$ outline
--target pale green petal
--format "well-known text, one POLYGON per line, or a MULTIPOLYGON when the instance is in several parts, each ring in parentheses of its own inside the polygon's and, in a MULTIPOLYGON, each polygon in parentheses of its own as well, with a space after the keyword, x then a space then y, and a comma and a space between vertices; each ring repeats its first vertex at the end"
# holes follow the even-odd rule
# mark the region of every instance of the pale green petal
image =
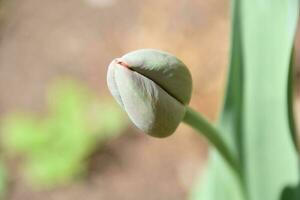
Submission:
POLYGON ((123 107, 123 104, 117 87, 115 79, 115 69, 116 65, 117 65, 115 61, 113 60, 110 64, 108 68, 107 77, 107 81, 108 87, 111 93, 118 103, 123 107))
POLYGON ((174 97, 179 101, 184 104, 188 104, 191 98, 192 84, 192 80, 191 75, 188 69, 183 62, 182 62, 174 56, 168 53, 162 51, 151 49, 143 49, 141 50, 133 51, 121 57, 129 64, 130 68, 149 78, 160 86, 167 92, 174 97))
POLYGON ((121 66, 117 66, 115 69, 115 79, 121 100, 123 103, 123 105, 130 118, 137 127, 146 133, 153 136, 158 137, 165 137, 171 135, 175 131, 182 119, 185 113, 185 109, 184 105, 171 96, 154 82, 146 77, 136 72, 121 66))

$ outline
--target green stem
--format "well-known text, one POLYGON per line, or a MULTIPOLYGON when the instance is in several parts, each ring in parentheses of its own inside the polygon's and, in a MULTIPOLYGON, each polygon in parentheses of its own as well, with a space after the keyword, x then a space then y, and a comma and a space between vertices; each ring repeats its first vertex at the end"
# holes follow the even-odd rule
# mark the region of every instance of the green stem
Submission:
POLYGON ((186 109, 186 113, 184 117, 183 122, 184 122, 189 125, 193 128, 198 131, 198 133, 202 135, 215 147, 218 152, 238 176, 241 180, 241 175, 240 168, 239 164, 236 158, 233 154, 224 140, 221 136, 220 131, 213 125, 204 117, 202 115, 195 111, 191 108, 187 106, 186 109))

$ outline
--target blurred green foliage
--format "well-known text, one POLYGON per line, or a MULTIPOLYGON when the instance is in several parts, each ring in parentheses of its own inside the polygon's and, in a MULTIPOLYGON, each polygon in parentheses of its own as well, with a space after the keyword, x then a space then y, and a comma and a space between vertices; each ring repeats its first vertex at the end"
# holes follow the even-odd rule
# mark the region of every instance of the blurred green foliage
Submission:
POLYGON ((6 193, 6 174, 4 166, 2 161, 0 159, 0 199, 3 199, 6 193))
POLYGON ((292 72, 294 59, 293 54, 294 41, 299 17, 299 0, 267 0, 263 1, 257 0, 232 0, 232 30, 230 64, 227 90, 225 96, 224 106, 221 113, 219 127, 222 131, 222 135, 238 158, 243 178, 241 183, 216 151, 212 150, 209 166, 202 181, 198 186, 190 199, 213 200, 219 199, 242 200, 300 200, 299 173, 299 152, 291 135, 297 135, 295 126, 294 128, 293 100, 291 96, 293 92, 292 72))
POLYGON ((126 126, 126 119, 116 105, 107 98, 101 98, 90 91, 80 83, 70 79, 63 79, 55 82, 48 92, 48 98, 49 112, 43 117, 39 117, 35 114, 21 113, 12 113, 4 119, 2 125, 3 130, 2 138, 4 150, 9 155, 19 155, 23 160, 23 165, 26 176, 34 186, 42 187, 68 183, 78 176, 84 175, 87 169, 87 164, 86 159, 93 151, 101 146, 104 142, 117 136, 123 131, 126 126))

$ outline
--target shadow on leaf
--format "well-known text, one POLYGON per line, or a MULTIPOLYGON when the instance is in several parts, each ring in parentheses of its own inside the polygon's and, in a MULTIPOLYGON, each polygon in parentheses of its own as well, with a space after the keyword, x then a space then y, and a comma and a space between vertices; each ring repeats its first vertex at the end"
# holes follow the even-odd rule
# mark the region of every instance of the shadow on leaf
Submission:
POLYGON ((289 185, 291 186, 286 186, 283 190, 281 194, 280 200, 299 200, 300 198, 300 181, 297 185, 293 186, 289 185))

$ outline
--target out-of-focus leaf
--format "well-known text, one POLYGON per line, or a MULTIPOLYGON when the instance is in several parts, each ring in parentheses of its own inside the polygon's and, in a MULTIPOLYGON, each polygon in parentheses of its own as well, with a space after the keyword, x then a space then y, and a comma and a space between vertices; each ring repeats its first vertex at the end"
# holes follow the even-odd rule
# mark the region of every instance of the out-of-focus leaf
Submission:
POLYGON ((61 184, 66 184, 70 182, 80 175, 84 173, 86 169, 86 164, 80 156, 76 157, 75 158, 76 154, 70 157, 69 157, 63 153, 57 151, 51 152, 53 153, 48 153, 45 151, 40 154, 30 157, 24 166, 25 174, 26 176, 31 182, 35 187, 50 187, 61 184))
POLYGON ((288 95, 292 82, 288 82, 292 56, 292 51, 300 3, 296 0, 268 0, 264 1, 258 0, 233 0, 232 28, 232 40, 230 70, 227 91, 220 121, 220 126, 226 140, 235 152, 241 163, 246 189, 244 198, 237 181, 218 154, 213 151, 211 157, 208 170, 203 181, 196 189, 192 199, 211 200, 221 199, 240 200, 248 199, 255 200, 300 200, 298 155, 294 147, 290 133, 293 128, 291 110, 291 100, 288 95))
POLYGON ((6 194, 6 174, 4 166, 1 160, 0 161, 0 199, 4 199, 4 198, 6 194))
POLYGON ((95 101, 91 102, 89 109, 87 113, 87 126, 89 129, 91 133, 95 134, 98 139, 101 140, 105 140, 109 138, 113 138, 118 136, 125 127, 127 125, 126 118, 125 114, 121 112, 118 106, 111 101, 111 99, 107 98, 103 98, 101 99, 95 99, 95 101), (97 112, 100 111, 102 112, 97 112))
POLYGON ((299 175, 298 156, 293 144, 289 128, 288 101, 287 95, 289 71, 290 62, 298 18, 299 6, 299 0, 267 0, 263 1, 257 0, 248 0, 242 2, 242 28, 244 48, 245 79, 244 126, 244 146, 245 156, 247 160, 245 172, 248 187, 249 197, 253 200, 278 200, 285 188, 293 185, 297 185, 299 181, 299 175))
POLYGON ((115 104, 111 103, 112 101, 106 98, 102 98, 94 94, 78 82, 70 79, 64 79, 56 82, 50 89, 48 95, 49 113, 41 119, 35 117, 29 114, 12 114, 3 121, 3 141, 6 153, 7 151, 22 155, 25 159, 24 164, 26 175, 33 184, 38 187, 49 186, 53 186, 57 184, 64 184, 85 173, 87 166, 85 159, 102 143, 119 135, 126 126, 127 122, 124 116, 115 104))
POLYGON ((35 151, 39 151, 39 149, 46 145, 47 139, 48 141, 47 135, 43 134, 42 135, 42 131, 39 120, 34 116, 30 114, 20 113, 13 113, 6 117, 4 121, 1 123, 2 127, 2 132, 7 133, 3 139, 2 143, 5 149, 11 153, 15 154, 20 153, 32 153, 35 151))
POLYGON ((294 93, 294 83, 295 83, 294 79, 295 73, 294 75, 295 67, 295 51, 293 48, 293 51, 291 55, 289 73, 288 82, 288 86, 287 90, 288 94, 288 106, 289 124, 291 134, 294 144, 295 147, 298 151, 299 153, 298 139, 297 128, 295 120, 294 105, 294 98, 295 100, 294 93))
MULTIPOLYGON (((241 33, 241 23, 240 19, 241 15, 240 10, 240 0, 232 0, 232 22, 231 45, 231 52, 228 75, 228 80, 223 109, 221 113, 219 126, 224 134, 223 137, 230 146, 239 159, 242 164, 243 162, 242 133, 242 122, 243 88, 244 83, 243 76, 243 53, 241 33)), ((196 186, 192 194, 191 199, 196 200, 200 199, 203 200, 216 200, 220 199, 241 200, 245 200, 244 195, 239 181, 228 166, 216 151, 212 149, 210 153, 210 158, 208 168, 204 173, 204 176, 196 186)))

